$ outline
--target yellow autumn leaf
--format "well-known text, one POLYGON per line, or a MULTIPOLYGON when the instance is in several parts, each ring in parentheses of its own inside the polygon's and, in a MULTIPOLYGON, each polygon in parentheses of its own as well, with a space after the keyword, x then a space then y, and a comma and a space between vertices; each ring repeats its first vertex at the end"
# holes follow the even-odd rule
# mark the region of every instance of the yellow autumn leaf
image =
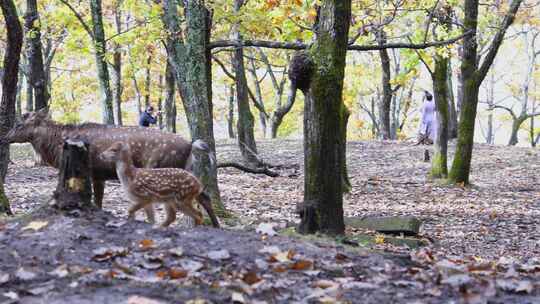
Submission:
POLYGON ((29 223, 29 224, 22 228, 22 230, 25 230, 32 229, 35 231, 37 231, 44 227, 48 225, 48 222, 46 221, 33 221, 29 223))
POLYGON ((382 244, 386 241, 385 240, 384 236, 380 235, 376 235, 375 238, 375 243, 378 244, 382 244))

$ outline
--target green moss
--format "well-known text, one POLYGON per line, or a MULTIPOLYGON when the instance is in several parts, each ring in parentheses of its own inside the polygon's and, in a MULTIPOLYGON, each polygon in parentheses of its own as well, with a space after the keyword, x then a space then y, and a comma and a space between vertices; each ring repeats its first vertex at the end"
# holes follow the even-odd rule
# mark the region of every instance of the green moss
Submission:
POLYGON ((437 152, 433 155, 432 162, 432 166, 430 174, 431 179, 432 178, 446 178, 448 174, 447 164, 447 160, 446 156, 439 152, 437 152))

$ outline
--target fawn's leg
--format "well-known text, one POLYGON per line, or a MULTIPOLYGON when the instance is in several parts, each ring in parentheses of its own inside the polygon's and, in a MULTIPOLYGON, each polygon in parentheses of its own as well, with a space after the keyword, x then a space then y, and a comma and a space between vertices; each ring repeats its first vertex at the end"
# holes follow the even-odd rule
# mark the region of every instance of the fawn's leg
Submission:
POLYGON ((176 209, 174 205, 174 202, 167 202, 165 205, 166 214, 166 218, 164 222, 160 225, 163 227, 167 227, 168 226, 175 221, 176 217, 176 209))
POLYGON ((194 219, 195 223, 195 225, 201 225, 203 222, 203 217, 202 213, 193 206, 193 197, 190 197, 180 201, 178 199, 177 204, 178 208, 185 214, 189 216, 194 219))
POLYGON ((152 205, 153 204, 150 204, 146 206, 145 205, 144 210, 145 212, 149 223, 154 224, 155 224, 155 214, 154 209, 152 205))
POLYGON ((134 201, 133 203, 128 210, 128 218, 129 220, 133 220, 135 217, 135 213, 142 208, 144 208, 149 202, 142 200, 140 201, 134 201))
POLYGON ((102 180, 92 179, 92 183, 94 195, 94 202, 96 206, 100 209, 102 209, 102 204, 104 193, 105 182, 102 180))

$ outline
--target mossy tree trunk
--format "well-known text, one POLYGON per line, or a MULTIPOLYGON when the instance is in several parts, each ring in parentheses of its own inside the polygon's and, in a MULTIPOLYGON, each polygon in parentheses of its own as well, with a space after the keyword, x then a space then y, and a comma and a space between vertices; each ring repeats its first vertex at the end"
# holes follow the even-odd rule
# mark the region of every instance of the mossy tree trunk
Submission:
POLYGON ((434 144, 434 154, 432 160, 431 176, 435 178, 446 178, 448 174, 447 159, 448 133, 449 120, 448 109, 448 84, 447 77, 448 63, 449 59, 437 54, 435 57, 435 68, 433 72, 432 77, 434 88, 434 95, 435 99, 437 120, 438 126, 434 144))
POLYGON ((229 138, 233 139, 235 138, 234 125, 234 114, 235 94, 234 85, 230 85, 229 88, 229 95, 228 102, 229 100, 228 107, 227 123, 228 129, 228 134, 229 138))
MULTIPOLYGON (((19 64, 23 39, 23 31, 18 19, 16 7, 12 0, 0 0, 0 6, 4 18, 7 35, 7 44, 3 62, 4 74, 2 78, 2 94, 0 104, 0 138, 3 138, 13 126, 15 118, 15 109, 19 68, 19 64)), ((9 203, 4 191, 3 185, 7 170, 9 159, 9 145, 2 144, 0 147, 0 212, 11 214, 9 203)))
MULTIPOLYGON (((391 124, 390 116, 392 99, 393 93, 390 81, 391 81, 391 74, 390 59, 387 48, 379 50, 379 54, 381 62, 382 74, 382 99, 379 100, 379 112, 380 132, 380 136, 384 139, 392 139, 391 124)), ((380 30, 377 39, 378 43, 382 45, 386 43, 386 35, 384 31, 380 30)))
POLYGON ((165 127, 168 132, 176 133, 176 113, 175 90, 175 82, 174 71, 172 66, 168 61, 167 63, 165 73, 165 127))
MULTIPOLYGON (((257 154, 258 153, 254 136, 254 118, 249 105, 248 85, 245 73, 244 56, 243 47, 236 47, 232 56, 232 64, 235 75, 236 98, 238 110, 237 129, 237 140, 244 162, 250 166, 258 167, 260 164, 257 154)), ((240 32, 239 23, 235 23, 232 30, 233 39, 240 41, 242 38, 240 32)), ((234 5, 234 10, 237 14, 244 3, 244 0, 235 0, 234 5)))
POLYGON ((455 98, 453 90, 453 79, 451 59, 449 59, 448 62, 447 74, 448 102, 448 135, 449 139, 457 138, 458 128, 458 124, 457 113, 455 103, 455 98))
POLYGON ((90 6, 92 18, 92 27, 94 47, 95 55, 96 59, 97 73, 99 81, 102 111, 102 121, 106 124, 114 124, 113 103, 112 91, 110 85, 110 79, 108 67, 106 60, 106 43, 103 22, 102 9, 101 0, 90 0, 90 6))
POLYGON ((311 71, 311 80, 307 87, 303 86, 298 86, 305 94, 304 129, 304 146, 305 160, 304 203, 302 213, 302 219, 298 230, 302 233, 311 233, 320 232, 330 234, 342 234, 344 230, 343 209, 343 185, 342 181, 345 157, 345 150, 344 141, 347 135, 343 134, 347 113, 342 97, 344 73, 348 34, 351 15, 351 0, 324 0, 319 9, 316 27, 316 39, 309 52, 313 67, 311 71))
POLYGON ((49 98, 47 79, 45 73, 42 48, 40 22, 36 0, 26 0, 26 13, 24 17, 25 21, 24 25, 27 38, 26 48, 29 66, 29 78, 34 91, 35 99, 35 109, 36 111, 47 107, 49 98))
MULTIPOLYGON (((169 62, 173 65, 178 90, 182 98, 192 140, 203 139, 215 154, 215 143, 213 131, 211 72, 211 56, 210 51, 207 47, 210 38, 211 20, 210 12, 205 6, 205 1, 199 0, 185 1, 185 14, 187 30, 185 42, 182 38, 182 32, 178 19, 177 2, 172 0, 163 0, 162 4, 164 9, 163 21, 168 33, 172 33, 169 37, 171 43, 167 44, 169 56, 169 62)), ((225 209, 221 201, 217 180, 217 167, 210 162, 210 157, 199 155, 194 165, 194 172, 201 180, 210 196, 218 214, 225 214, 225 209)))
POLYGON ((449 180, 455 183, 459 183, 468 184, 470 172, 474 140, 475 123, 477 111, 479 88, 482 82, 485 78, 498 52, 499 48, 503 41, 507 30, 513 22, 516 14, 523 0, 512 0, 508 10, 484 57, 483 61, 480 65, 478 61, 477 29, 479 0, 465 0, 464 7, 465 16, 463 23, 465 32, 471 32, 471 34, 463 38, 463 52, 461 70, 461 75, 464 81, 462 89, 462 101, 458 131, 458 137, 455 155, 449 175, 449 180))

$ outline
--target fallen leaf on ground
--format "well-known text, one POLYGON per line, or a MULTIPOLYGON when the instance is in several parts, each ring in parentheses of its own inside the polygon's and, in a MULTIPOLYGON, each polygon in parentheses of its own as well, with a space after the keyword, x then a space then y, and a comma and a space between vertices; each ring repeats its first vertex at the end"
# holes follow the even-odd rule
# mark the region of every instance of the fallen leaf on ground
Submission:
POLYGON ((163 302, 149 298, 140 296, 130 296, 128 299, 126 304, 162 304, 165 302, 163 302))
POLYGON ((264 235, 273 236, 277 234, 278 233, 274 230, 274 226, 277 224, 271 223, 260 223, 256 229, 256 232, 264 235))
POLYGON ((44 227, 48 225, 48 222, 46 221, 33 221, 29 223, 29 224, 22 228, 22 230, 27 230, 31 229, 35 231, 37 231, 44 227))
POLYGON ((230 254, 228 250, 222 249, 223 250, 211 251, 207 253, 208 258, 212 259, 213 260, 223 260, 231 258, 230 254))
POLYGON ((123 256, 127 255, 127 249, 123 247, 115 246, 111 246, 113 247, 102 247, 97 249, 93 251, 94 257, 93 255, 92 260, 99 262, 107 261, 108 260, 118 256, 123 256))

